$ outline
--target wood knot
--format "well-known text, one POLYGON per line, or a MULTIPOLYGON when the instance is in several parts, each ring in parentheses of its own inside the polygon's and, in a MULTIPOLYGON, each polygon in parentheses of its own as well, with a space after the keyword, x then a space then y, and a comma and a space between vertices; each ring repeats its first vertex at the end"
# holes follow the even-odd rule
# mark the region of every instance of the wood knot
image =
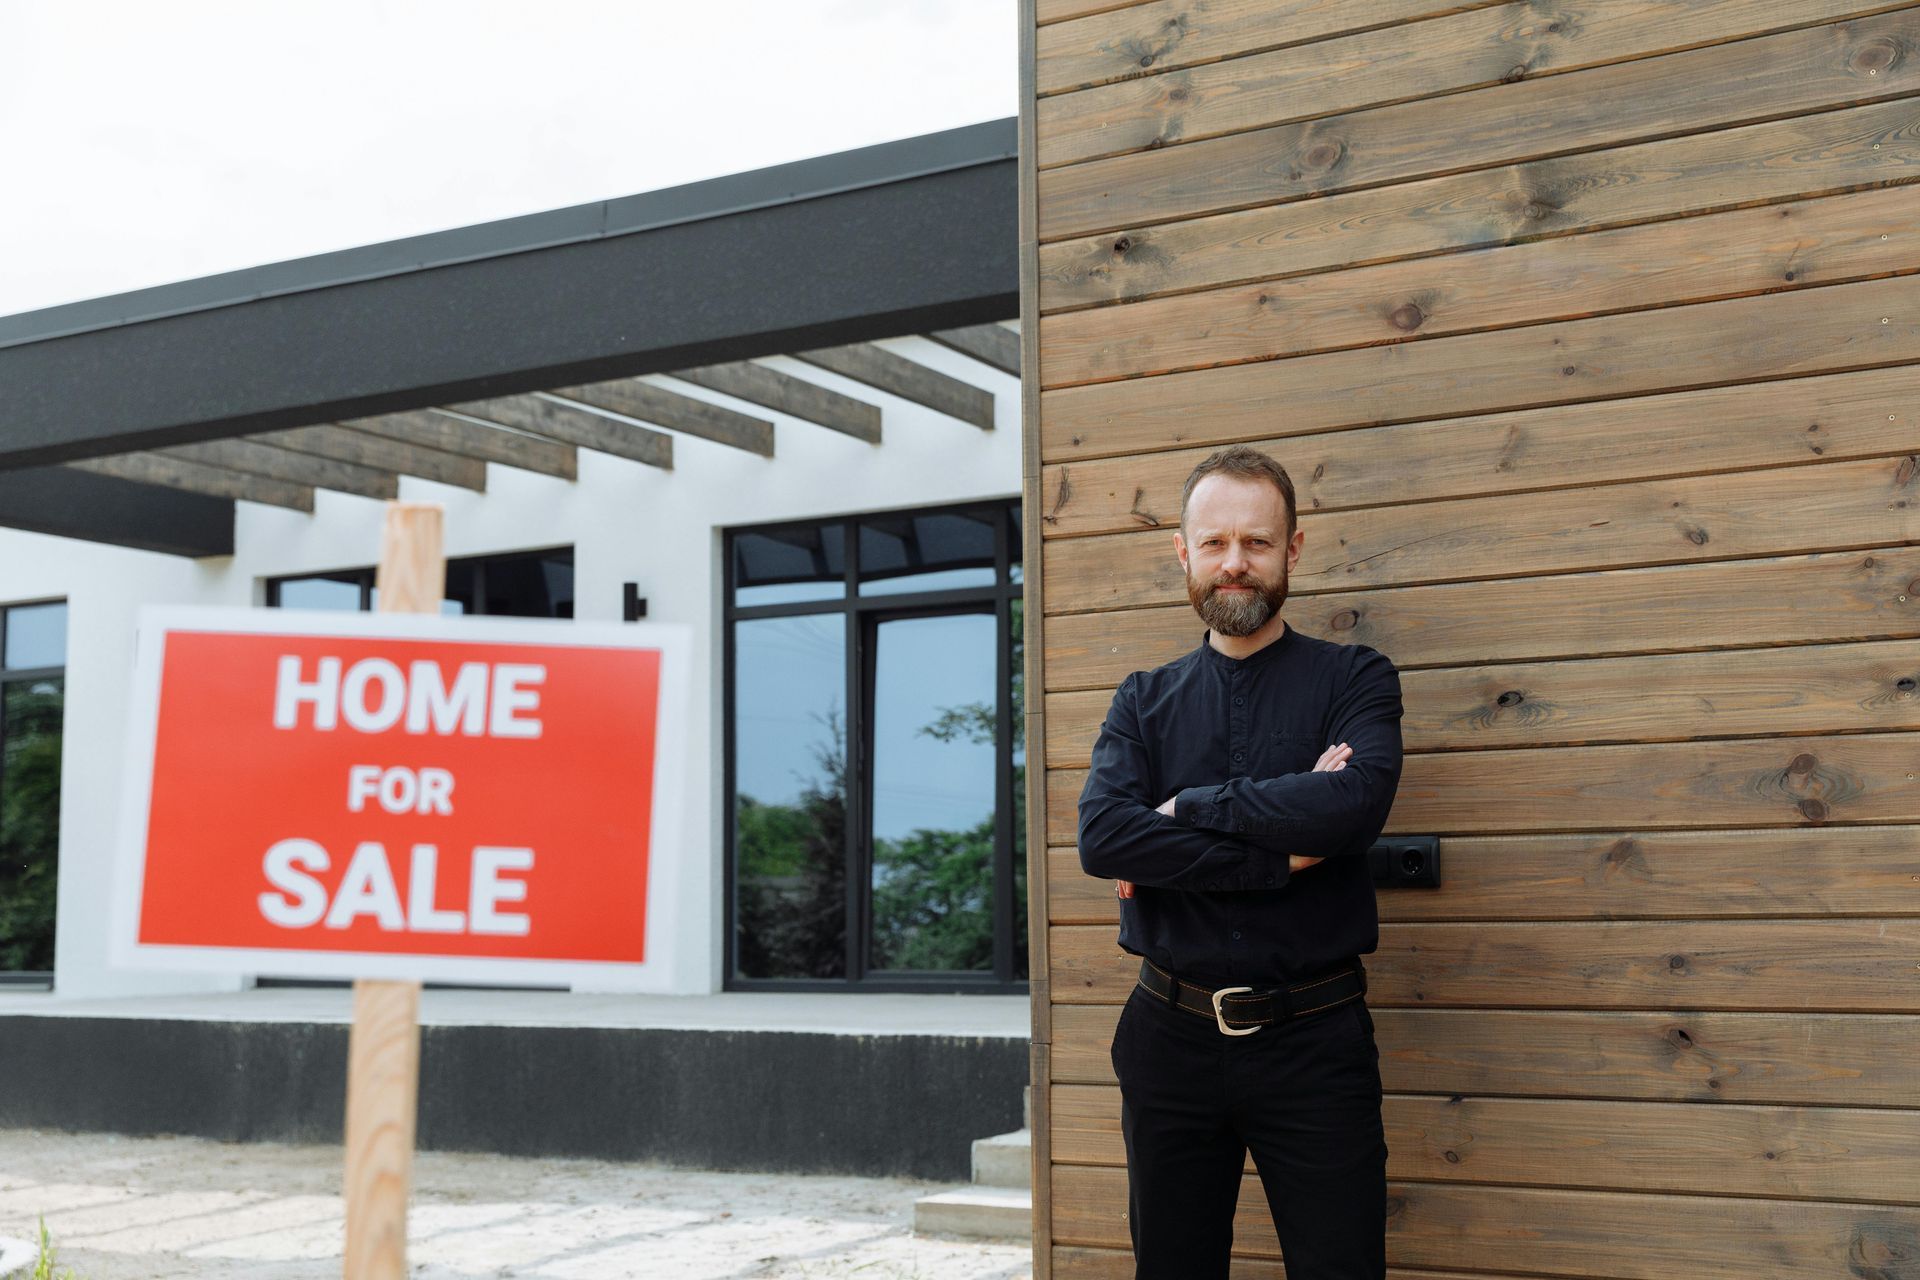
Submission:
POLYGON ((1411 332, 1419 328, 1426 318, 1421 308, 1413 302, 1407 302, 1396 308, 1389 314, 1388 319, 1393 326, 1403 332, 1411 332))
POLYGON ((1113 245, 1113 252, 1117 254, 1126 254, 1132 247, 1132 242, 1130 237, 1122 236, 1115 241, 1113 245))
POLYGON ((1709 540, 1708 532, 1703 528, 1697 525, 1687 526, 1685 533, 1686 539, 1695 546, 1705 546, 1709 540))
POLYGON ((1902 693, 1911 693, 1916 689, 1917 683, 1915 677, 1900 677, 1895 682, 1895 688, 1902 693))
POLYGON ((1688 1049, 1694 1047, 1694 1040, 1684 1027, 1675 1027, 1668 1032, 1666 1038, 1668 1042, 1677 1048, 1688 1049))
POLYGON ((1809 753, 1802 753, 1795 756, 1789 763, 1789 772, 1799 775, 1809 774, 1817 764, 1817 758, 1809 753))
POLYGON ((1508 69, 1500 78, 1503 83, 1515 83, 1525 78, 1531 70, 1526 63, 1519 63, 1508 69))
POLYGON ((1461 1158, 1457 1152, 1451 1149, 1443 1150, 1443 1157, 1449 1164, 1460 1164, 1461 1158))
POLYGON ((1809 821, 1818 822, 1824 821, 1828 814, 1828 807, 1825 802, 1817 798, 1808 797, 1799 801, 1796 807, 1809 821))
POLYGON ((1150 54, 1140 56, 1139 65, 1143 67, 1150 67, 1155 61, 1154 55, 1150 54))
POLYGON ((1687 965, 1687 958, 1682 954, 1674 954, 1669 957, 1668 962, 1670 970, 1677 971, 1684 969, 1687 965))
POLYGON ((1517 690, 1510 690, 1500 693, 1496 699, 1497 705, 1503 707, 1515 706, 1524 700, 1524 694, 1517 690))
POLYGON ((1920 456, 1909 455, 1904 458, 1896 469, 1894 480, 1896 485, 1903 487, 1913 482, 1917 471, 1920 471, 1920 456))
POLYGON ((1562 375, 1570 377, 1576 373, 1576 366, 1569 365, 1562 368, 1562 375))
POLYGON ((1339 142, 1324 142, 1311 147, 1303 157, 1304 164, 1311 169, 1324 170, 1332 168, 1340 159, 1343 149, 1339 142))
POLYGON ((1345 631, 1353 629, 1359 620, 1359 614, 1357 610, 1349 608, 1341 610, 1334 614, 1330 620, 1330 624, 1333 629, 1339 631, 1345 631))
POLYGON ((1899 60, 1901 50, 1893 41, 1885 38, 1878 38, 1865 43, 1853 52, 1848 59, 1848 67, 1857 74, 1877 75, 1894 67, 1899 60))

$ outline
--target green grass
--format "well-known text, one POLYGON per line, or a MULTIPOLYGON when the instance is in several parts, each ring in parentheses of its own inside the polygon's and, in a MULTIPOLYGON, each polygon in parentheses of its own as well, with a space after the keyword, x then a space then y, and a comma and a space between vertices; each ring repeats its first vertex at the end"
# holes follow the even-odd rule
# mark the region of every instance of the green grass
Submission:
POLYGON ((43 1217, 39 1221, 39 1253, 32 1270, 27 1273, 27 1280, 83 1280, 70 1268, 58 1265, 55 1249, 43 1217))

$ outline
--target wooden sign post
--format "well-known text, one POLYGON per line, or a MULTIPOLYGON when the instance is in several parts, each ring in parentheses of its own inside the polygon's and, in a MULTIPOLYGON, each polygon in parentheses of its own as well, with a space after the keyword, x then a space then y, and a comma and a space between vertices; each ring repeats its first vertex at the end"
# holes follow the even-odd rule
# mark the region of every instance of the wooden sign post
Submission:
MULTIPOLYGON (((350 1039, 345 1142, 345 1280, 405 1280, 407 1211, 416 1128, 419 1054, 419 980, 360 979, 354 982, 354 1018, 350 1039)), ((443 507, 432 503, 388 502, 376 580, 379 612, 438 614, 445 586, 443 507)))

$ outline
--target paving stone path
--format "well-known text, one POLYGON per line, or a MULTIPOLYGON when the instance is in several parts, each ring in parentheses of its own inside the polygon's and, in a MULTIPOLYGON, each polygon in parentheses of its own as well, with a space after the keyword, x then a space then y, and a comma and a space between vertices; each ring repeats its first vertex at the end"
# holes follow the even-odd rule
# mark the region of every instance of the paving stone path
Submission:
MULTIPOLYGON (((741 1280, 778 1277, 855 1277, 871 1280, 1029 1280, 1032 1270, 1028 1246, 913 1235, 913 1200, 942 1186, 917 1180, 702 1172, 649 1165, 424 1152, 416 1156, 408 1257, 417 1280, 519 1277, 559 1280, 741 1280)), ((32 1238, 43 1213, 61 1258, 83 1280, 339 1280, 342 1231, 341 1148, 68 1134, 0 1129, 0 1236, 32 1238)))

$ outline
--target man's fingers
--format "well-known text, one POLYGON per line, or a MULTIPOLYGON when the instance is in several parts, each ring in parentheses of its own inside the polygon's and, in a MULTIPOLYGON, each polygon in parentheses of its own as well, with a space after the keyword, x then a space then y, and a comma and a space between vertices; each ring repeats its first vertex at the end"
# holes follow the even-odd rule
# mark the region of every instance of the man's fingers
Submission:
POLYGON ((1120 898, 1133 898, 1135 887, 1133 883, 1125 880, 1117 880, 1116 885, 1116 896, 1120 898))
POLYGON ((1290 855, 1289 860, 1290 871, 1298 871, 1315 865, 1322 861, 1323 858, 1300 855, 1290 855))

